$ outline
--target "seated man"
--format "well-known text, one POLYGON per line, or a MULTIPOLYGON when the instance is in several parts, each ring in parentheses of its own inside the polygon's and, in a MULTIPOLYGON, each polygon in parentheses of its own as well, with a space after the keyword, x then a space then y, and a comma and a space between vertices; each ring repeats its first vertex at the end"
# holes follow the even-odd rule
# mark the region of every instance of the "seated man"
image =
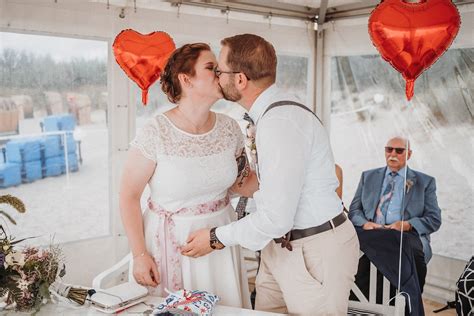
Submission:
POLYGON ((441 212, 437 200, 435 178, 409 168, 405 165, 412 153, 408 139, 396 137, 389 140, 385 148, 385 155, 387 166, 363 172, 356 192, 349 209, 349 218, 356 227, 360 227, 364 230, 384 229, 402 230, 420 238, 405 238, 402 243, 409 242, 414 251, 414 259, 418 276, 420 289, 422 293, 426 275, 426 265, 432 257, 430 242, 430 234, 438 230, 441 224, 441 212), (406 178, 406 196, 403 198, 404 192, 405 174, 406 178), (403 222, 401 210, 404 211, 403 222))

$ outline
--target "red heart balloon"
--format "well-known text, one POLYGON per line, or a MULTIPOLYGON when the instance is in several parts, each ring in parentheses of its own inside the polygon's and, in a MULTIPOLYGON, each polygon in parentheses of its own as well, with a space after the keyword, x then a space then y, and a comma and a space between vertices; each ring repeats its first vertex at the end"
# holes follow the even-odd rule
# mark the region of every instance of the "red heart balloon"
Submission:
POLYGON ((176 48, 173 40, 166 32, 154 32, 144 35, 131 29, 127 29, 118 34, 113 44, 113 51, 117 62, 127 75, 131 79, 142 89, 142 101, 146 106, 148 93, 148 89, 160 76, 161 72, 165 66, 169 57, 176 48))
POLYGON ((374 9, 369 19, 369 34, 374 45, 378 50, 383 58, 393 66, 397 71, 401 73, 406 81, 406 95, 409 101, 414 95, 414 82, 419 75, 433 64, 448 48, 456 36, 460 27, 460 16, 458 10, 450 0, 425 0, 415 3, 408 3, 401 0, 384 0, 374 9))

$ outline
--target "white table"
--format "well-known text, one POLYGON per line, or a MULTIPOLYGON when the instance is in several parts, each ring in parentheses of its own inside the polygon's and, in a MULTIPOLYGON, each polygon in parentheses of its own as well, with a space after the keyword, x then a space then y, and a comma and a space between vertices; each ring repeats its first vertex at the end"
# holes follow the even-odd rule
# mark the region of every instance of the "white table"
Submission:
MULTIPOLYGON (((110 314, 106 314, 96 310, 93 307, 87 306, 76 308, 66 305, 63 303, 57 304, 49 303, 42 306, 38 313, 32 313, 36 316, 71 315, 88 315, 101 316, 112 315, 110 314)), ((213 315, 220 316, 228 315, 237 316, 241 315, 242 316, 281 316, 281 314, 272 313, 232 307, 222 306, 218 304, 215 308, 213 315)), ((147 305, 141 303, 119 313, 118 315, 142 315, 147 311, 152 311, 153 309, 151 305, 156 306, 163 301, 163 298, 157 297, 149 296, 145 302, 147 305)), ((0 311, 0 315, 29 315, 29 313, 16 313, 12 311, 0 311)))

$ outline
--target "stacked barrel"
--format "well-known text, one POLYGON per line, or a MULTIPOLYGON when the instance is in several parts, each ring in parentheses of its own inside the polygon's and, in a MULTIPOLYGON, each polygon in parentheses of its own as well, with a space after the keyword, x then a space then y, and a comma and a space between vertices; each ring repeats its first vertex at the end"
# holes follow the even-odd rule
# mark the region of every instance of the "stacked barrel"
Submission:
POLYGON ((76 124, 75 118, 71 115, 55 115, 46 117, 43 121, 43 128, 44 132, 66 132, 65 134, 49 135, 15 139, 7 142, 5 148, 5 159, 4 163, 0 163, 0 188, 4 188, 34 181, 47 177, 56 176, 66 173, 66 167, 71 172, 77 171, 79 167, 78 162, 77 147, 73 135, 76 124))

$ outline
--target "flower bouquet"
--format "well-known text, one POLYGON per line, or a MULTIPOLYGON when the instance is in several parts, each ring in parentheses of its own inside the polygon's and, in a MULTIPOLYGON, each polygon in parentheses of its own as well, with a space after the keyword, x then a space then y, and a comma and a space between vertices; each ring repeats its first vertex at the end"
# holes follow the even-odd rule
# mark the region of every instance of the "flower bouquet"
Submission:
MULTIPOLYGON (((17 240, 12 236, 8 236, 2 223, 0 221, 0 298, 3 297, 7 306, 15 306, 16 311, 29 311, 33 309, 38 309, 45 299, 49 299, 49 286, 56 280, 62 260, 62 252, 58 246, 50 246, 44 249, 33 247, 17 248, 17 244, 29 238, 17 240)), ((0 198, 0 204, 9 204, 20 213, 25 213, 25 207, 22 201, 10 195, 2 195, 0 198)), ((12 224, 17 225, 14 220, 6 211, 0 210, 0 219, 4 218, 9 220, 12 224)), ((64 274, 64 265, 59 274, 64 274)))

